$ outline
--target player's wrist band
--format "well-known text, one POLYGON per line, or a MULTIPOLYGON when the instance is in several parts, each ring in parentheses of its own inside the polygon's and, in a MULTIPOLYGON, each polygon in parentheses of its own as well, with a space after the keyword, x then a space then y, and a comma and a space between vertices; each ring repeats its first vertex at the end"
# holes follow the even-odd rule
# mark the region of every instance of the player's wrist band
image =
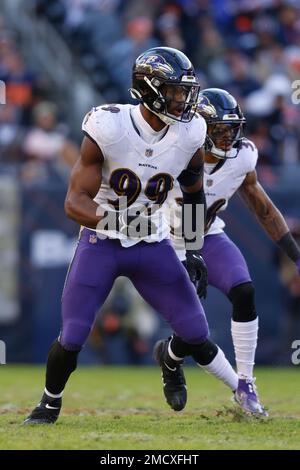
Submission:
POLYGON ((300 260, 300 249, 291 233, 292 232, 287 232, 277 243, 280 248, 288 255, 290 259, 296 263, 296 262, 300 260))

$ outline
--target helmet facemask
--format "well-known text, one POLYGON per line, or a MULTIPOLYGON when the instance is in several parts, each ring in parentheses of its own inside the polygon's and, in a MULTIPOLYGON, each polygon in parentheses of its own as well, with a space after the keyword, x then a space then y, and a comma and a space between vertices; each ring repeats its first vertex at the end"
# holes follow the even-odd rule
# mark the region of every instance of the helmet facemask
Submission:
POLYGON ((244 136, 243 128, 244 120, 237 120, 228 122, 220 121, 208 122, 208 126, 206 139, 205 144, 205 150, 213 155, 218 158, 223 159, 227 159, 236 158, 239 152, 241 142, 244 136), (232 149, 235 149, 236 151, 232 153, 232 149))
POLYGON ((190 122, 195 114, 196 107, 200 86, 194 76, 190 76, 182 77, 182 81, 174 82, 153 76, 140 76, 136 74, 133 79, 133 86, 130 90, 132 97, 137 99, 148 109, 160 118, 164 122, 169 125, 175 124, 177 122, 190 122))

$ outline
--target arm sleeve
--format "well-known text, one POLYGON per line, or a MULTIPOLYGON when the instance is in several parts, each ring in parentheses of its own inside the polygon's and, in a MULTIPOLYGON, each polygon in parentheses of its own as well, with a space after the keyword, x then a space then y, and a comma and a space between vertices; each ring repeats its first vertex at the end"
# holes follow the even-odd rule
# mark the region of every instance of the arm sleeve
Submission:
POLYGON ((203 241, 205 223, 206 213, 206 200, 203 186, 199 191, 192 193, 188 193, 183 191, 182 220, 183 234, 186 244, 188 242, 195 243, 200 237, 203 241), (194 236, 190 235, 194 234, 194 236))
POLYGON ((201 167, 197 168, 187 168, 181 172, 177 179, 180 185, 185 186, 191 186, 197 182, 203 171, 203 164, 201 167))

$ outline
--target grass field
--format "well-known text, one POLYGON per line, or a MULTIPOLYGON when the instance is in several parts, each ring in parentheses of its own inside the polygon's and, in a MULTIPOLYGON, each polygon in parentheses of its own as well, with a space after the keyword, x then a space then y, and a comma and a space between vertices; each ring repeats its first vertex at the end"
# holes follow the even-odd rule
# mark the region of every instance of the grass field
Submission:
POLYGON ((197 368, 186 368, 189 395, 187 407, 183 412, 176 413, 169 409, 163 398, 160 377, 158 368, 79 368, 69 381, 65 394, 63 411, 59 420, 54 426, 22 426, 22 421, 39 399, 43 385, 44 368, 34 367, 0 366, 1 385, 0 406, 0 449, 100 449, 111 450, 121 449, 168 450, 191 449, 195 450, 208 449, 300 449, 300 370, 296 367, 289 369, 257 369, 257 380, 262 400, 269 410, 270 419, 257 419, 245 416, 230 402, 230 393, 226 387, 197 368))

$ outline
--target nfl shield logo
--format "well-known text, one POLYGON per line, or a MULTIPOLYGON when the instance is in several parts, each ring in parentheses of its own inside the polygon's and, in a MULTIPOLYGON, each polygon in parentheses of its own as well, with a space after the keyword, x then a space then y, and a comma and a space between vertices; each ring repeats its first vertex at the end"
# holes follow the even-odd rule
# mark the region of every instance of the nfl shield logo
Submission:
POLYGON ((208 179, 207 182, 207 187, 211 187, 213 184, 213 180, 212 179, 208 179))
POLYGON ((90 235, 89 239, 89 243, 94 244, 98 243, 97 242, 97 235, 95 234, 91 234, 93 235, 90 235))
POLYGON ((148 157, 152 157, 153 153, 153 149, 149 148, 145 150, 145 156, 148 157))

